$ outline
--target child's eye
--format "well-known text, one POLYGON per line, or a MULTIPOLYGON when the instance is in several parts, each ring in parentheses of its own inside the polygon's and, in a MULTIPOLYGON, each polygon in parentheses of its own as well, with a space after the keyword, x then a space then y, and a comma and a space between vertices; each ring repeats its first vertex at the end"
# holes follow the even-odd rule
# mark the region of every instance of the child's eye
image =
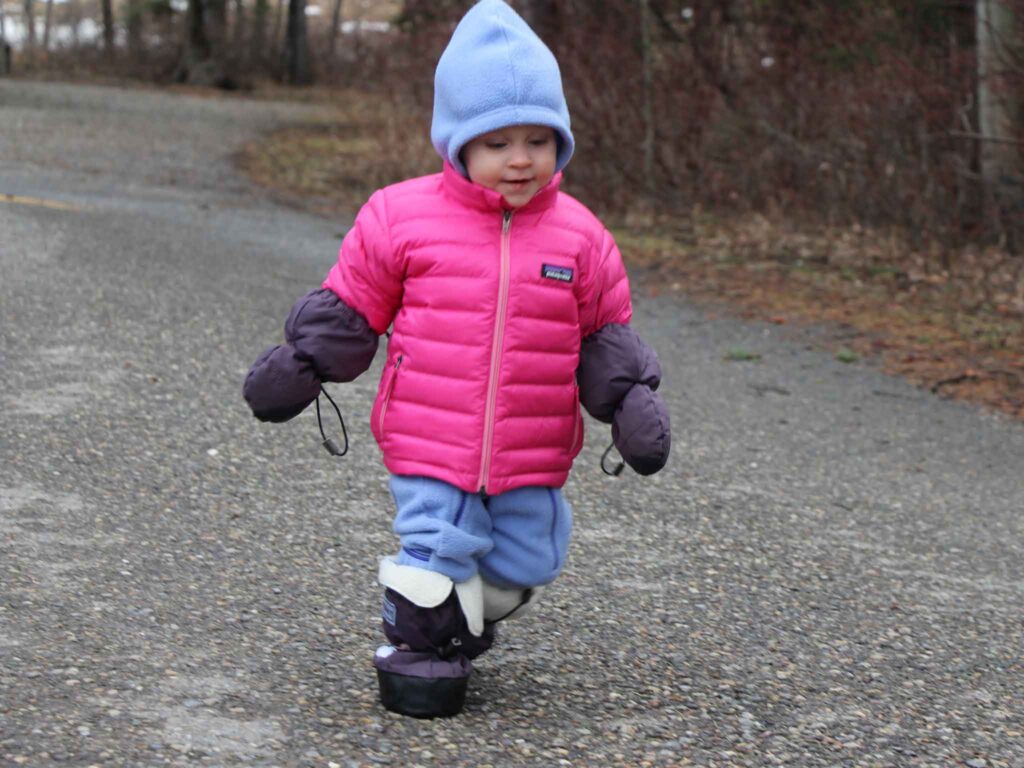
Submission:
POLYGON ((486 145, 489 149, 499 150, 504 148, 508 145, 503 142, 487 142, 486 145))

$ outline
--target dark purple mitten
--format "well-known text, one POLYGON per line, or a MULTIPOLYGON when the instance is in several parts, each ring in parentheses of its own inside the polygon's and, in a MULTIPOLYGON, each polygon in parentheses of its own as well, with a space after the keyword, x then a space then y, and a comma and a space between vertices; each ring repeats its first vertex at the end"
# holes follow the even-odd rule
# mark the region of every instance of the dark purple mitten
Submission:
POLYGON ((320 379, 331 382, 351 382, 368 369, 377 350, 379 338, 363 316, 343 302, 332 290, 321 288, 309 292, 295 303, 285 323, 285 340, 301 354, 311 360, 320 379))
POLYGON ((292 308, 285 325, 286 344, 267 349, 254 364, 245 381, 243 394, 257 419, 276 422, 287 421, 302 412, 319 394, 321 381, 346 382, 355 379, 369 367, 378 347, 378 336, 360 314, 345 304, 330 289, 315 289, 299 299, 292 308))
POLYGON ((671 445, 670 422, 668 410, 665 403, 657 393, 644 384, 637 384, 630 389, 615 412, 612 424, 612 436, 616 447, 625 462, 640 475, 651 475, 662 469, 668 461, 671 445))
POLYGON ((577 373, 581 403, 594 418, 605 423, 611 423, 617 408, 633 386, 641 382, 654 391, 659 387, 661 376, 661 368, 655 353, 629 325, 607 324, 582 341, 579 367, 577 373))
POLYGON ((609 324, 583 340, 577 374, 581 403, 594 418, 612 425, 612 437, 625 462, 641 475, 653 474, 665 466, 670 452, 670 423, 668 410, 663 400, 654 392, 660 384, 661 370, 656 354, 629 325, 609 324))
POLYGON ((311 362, 288 344, 271 347, 265 350, 250 369, 243 387, 243 394, 254 415, 261 421, 280 422, 287 421, 300 413, 316 398, 320 390, 320 380, 311 362))

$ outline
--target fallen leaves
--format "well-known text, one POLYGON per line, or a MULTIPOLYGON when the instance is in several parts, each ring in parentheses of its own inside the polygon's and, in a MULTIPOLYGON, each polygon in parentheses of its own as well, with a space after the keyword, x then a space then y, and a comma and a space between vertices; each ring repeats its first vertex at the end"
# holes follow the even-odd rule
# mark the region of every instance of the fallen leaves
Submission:
MULTIPOLYGON (((659 217, 644 212, 612 229, 627 262, 635 268, 637 287, 654 297, 666 292, 682 292, 707 306, 780 325, 814 324, 836 331, 824 340, 840 362, 877 361, 883 369, 943 396, 979 402, 1024 420, 1024 257, 1013 258, 998 249, 973 246, 946 252, 937 244, 915 248, 898 234, 859 227, 800 226, 784 217, 754 214, 723 217, 701 210, 659 217)), ((339 94, 333 117, 315 125, 287 128, 245 148, 238 162, 256 181, 283 194, 288 201, 330 215, 353 213, 378 186, 437 166, 427 140, 410 141, 422 128, 386 98, 339 94)), ((746 350, 729 350, 726 360, 751 363, 761 356, 746 350)))
POLYGON ((636 233, 637 224, 614 231, 627 260, 638 268, 638 277, 663 286, 676 282, 688 296, 710 307, 726 308, 745 317, 778 324, 821 324, 834 331, 823 338, 840 362, 852 363, 862 359, 877 361, 888 373, 899 375, 942 396, 979 402, 1024 420, 1024 259, 972 248, 945 259, 956 267, 937 272, 938 255, 915 253, 892 235, 877 235, 857 227, 846 230, 790 231, 786 222, 770 222, 762 216, 722 220, 695 211, 687 237, 672 237, 636 233))

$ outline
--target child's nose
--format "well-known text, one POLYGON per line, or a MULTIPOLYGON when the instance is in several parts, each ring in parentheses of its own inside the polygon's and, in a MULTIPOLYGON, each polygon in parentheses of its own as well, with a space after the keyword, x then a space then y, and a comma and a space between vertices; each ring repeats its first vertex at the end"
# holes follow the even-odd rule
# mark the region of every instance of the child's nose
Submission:
POLYGON ((516 167, 526 166, 530 164, 530 156, 526 146, 516 146, 513 150, 509 163, 516 167))

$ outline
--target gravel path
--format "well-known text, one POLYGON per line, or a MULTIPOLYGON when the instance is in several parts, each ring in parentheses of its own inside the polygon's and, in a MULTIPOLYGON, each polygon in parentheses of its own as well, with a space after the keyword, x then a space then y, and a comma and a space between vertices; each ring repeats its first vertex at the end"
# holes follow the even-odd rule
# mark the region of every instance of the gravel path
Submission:
POLYGON ((283 426, 259 425, 238 395, 245 370, 262 347, 278 338, 288 306, 329 268, 351 211, 330 222, 276 206, 238 175, 230 160, 241 144, 276 126, 323 118, 316 107, 240 99, 208 99, 146 91, 0 81, 0 193, 62 202, 68 209, 0 203, 0 765, 157 766, 1019 766, 1024 765, 1024 427, 996 414, 941 400, 866 367, 846 366, 807 346, 792 329, 708 318, 680 299, 637 296, 637 326, 661 353, 676 436, 673 460, 659 477, 606 479, 597 467, 607 430, 593 423, 567 492, 578 520, 569 567, 529 619, 504 625, 500 646, 480 660, 465 714, 452 721, 420 722, 385 713, 377 704, 370 655, 378 640, 375 559, 392 548, 389 495, 367 422, 377 372, 337 391, 346 412, 354 454, 337 462, 321 450, 312 411, 283 426), (725 360, 733 348, 758 353, 757 363, 725 360))

